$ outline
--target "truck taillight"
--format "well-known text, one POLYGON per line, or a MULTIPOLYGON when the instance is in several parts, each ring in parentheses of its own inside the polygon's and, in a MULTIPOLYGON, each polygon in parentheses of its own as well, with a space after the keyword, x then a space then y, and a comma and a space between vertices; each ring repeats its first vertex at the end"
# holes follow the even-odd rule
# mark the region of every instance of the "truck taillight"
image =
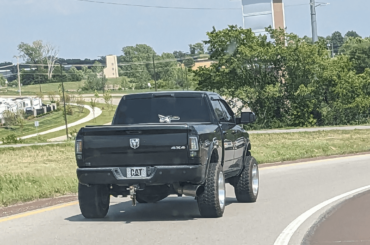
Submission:
POLYGON ((189 150, 192 151, 197 151, 199 150, 199 146, 197 137, 189 137, 189 150))
POLYGON ((76 140, 75 146, 77 147, 75 147, 76 153, 77 154, 82 154, 82 149, 83 145, 82 140, 76 140))

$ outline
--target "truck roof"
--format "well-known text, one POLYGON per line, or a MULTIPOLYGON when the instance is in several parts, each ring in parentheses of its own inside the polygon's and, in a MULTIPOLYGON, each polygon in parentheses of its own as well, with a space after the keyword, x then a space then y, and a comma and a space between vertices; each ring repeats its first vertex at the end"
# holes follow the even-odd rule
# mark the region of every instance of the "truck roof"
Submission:
POLYGON ((124 95, 123 98, 126 99, 137 99, 142 98, 163 97, 169 96, 174 97, 184 97, 184 95, 187 97, 199 97, 204 94, 211 95, 217 95, 217 94, 213 92, 203 91, 161 91, 159 92, 151 92, 132 94, 124 95))

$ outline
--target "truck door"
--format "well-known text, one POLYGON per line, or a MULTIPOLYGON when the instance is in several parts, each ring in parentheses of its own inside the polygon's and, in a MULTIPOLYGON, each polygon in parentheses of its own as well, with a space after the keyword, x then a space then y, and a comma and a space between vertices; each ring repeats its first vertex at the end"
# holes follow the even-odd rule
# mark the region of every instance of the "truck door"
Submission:
POLYGON ((231 171, 239 171, 241 166, 241 164, 240 159, 242 155, 242 151, 244 144, 241 144, 241 140, 239 137, 239 133, 241 129, 239 125, 236 125, 235 115, 234 114, 232 110, 229 106, 224 100, 220 100, 220 103, 226 117, 227 122, 230 129, 226 132, 231 135, 227 137, 231 140, 232 140, 233 144, 233 148, 234 152, 233 159, 230 163, 232 163, 229 167, 230 172, 231 171))
POLYGON ((227 111, 221 103, 219 98, 215 99, 215 97, 212 101, 212 105, 218 118, 220 125, 221 128, 223 132, 224 146, 224 166, 223 168, 226 174, 231 171, 233 170, 235 161, 234 158, 234 151, 235 151, 234 147, 237 133, 233 130, 236 125, 235 124, 232 117, 227 111))

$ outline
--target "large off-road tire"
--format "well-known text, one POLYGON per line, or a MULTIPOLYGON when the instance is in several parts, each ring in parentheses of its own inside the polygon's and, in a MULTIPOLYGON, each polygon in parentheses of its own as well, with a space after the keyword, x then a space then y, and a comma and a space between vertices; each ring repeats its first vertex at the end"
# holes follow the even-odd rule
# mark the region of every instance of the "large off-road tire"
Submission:
POLYGON ((110 198, 109 189, 109 185, 95 185, 87 186, 79 184, 78 191, 78 196, 80 209, 83 216, 88 219, 101 218, 105 217, 109 209, 110 198))
POLYGON ((204 187, 204 192, 197 197, 198 206, 200 213, 202 217, 213 218, 222 217, 225 207, 226 192, 225 183, 225 179, 222 167, 220 163, 210 163, 208 170, 206 179, 204 187))
POLYGON ((244 156, 244 168, 240 175, 236 177, 233 177, 231 184, 234 186, 236 198, 239 202, 245 203, 249 203, 256 202, 258 196, 259 190, 259 175, 258 164, 255 158, 251 156, 244 156))

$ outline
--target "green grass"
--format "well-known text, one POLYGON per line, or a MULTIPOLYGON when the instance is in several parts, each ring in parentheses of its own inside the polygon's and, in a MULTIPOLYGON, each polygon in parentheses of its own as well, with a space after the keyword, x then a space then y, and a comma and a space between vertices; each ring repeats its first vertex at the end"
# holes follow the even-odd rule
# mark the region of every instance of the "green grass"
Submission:
MULTIPOLYGON (((81 80, 83 81, 75 82, 64 82, 64 86, 66 91, 77 92, 78 88, 82 87, 85 81, 86 80, 81 80)), ((60 83, 48 83, 44 84, 41 84, 41 90, 43 93, 52 92, 58 92, 58 87, 60 83)), ((22 93, 25 94, 34 94, 40 92, 40 85, 36 84, 37 85, 28 85, 22 86, 22 93)), ((121 79, 123 78, 111 78, 113 79, 108 79, 107 84, 108 85, 120 85, 121 83, 121 79)), ((13 93, 17 94, 18 87, 9 87, 8 89, 9 93, 13 93)), ((4 91, 5 89, 6 88, 2 88, 0 91, 4 91)), ((7 94, 5 93, 0 93, 1 94, 7 94)))
MULTIPOLYGON (((72 94, 77 93, 78 88, 82 87, 85 81, 84 80, 79 82, 64 82, 64 87, 67 92, 72 94)), ((40 87, 37 83, 36 85, 27 85, 22 87, 22 95, 34 95, 40 91, 40 87)), ((46 95, 47 92, 58 92, 58 87, 60 83, 48 83, 41 85, 41 91, 46 95)), ((154 91, 154 88, 150 89, 146 89, 124 90, 112 90, 111 93, 114 94, 129 94, 133 93, 152 92, 154 91)), ((5 88, 0 88, 0 95, 18 95, 19 93, 17 92, 18 88, 16 87, 9 87, 7 92, 5 92, 5 88)), ((120 85, 122 78, 109 78, 106 85, 120 85)), ((89 94, 93 93, 93 91, 82 91, 81 94, 89 94)), ((166 89, 158 89, 158 91, 170 91, 172 90, 166 89)), ((102 93, 102 90, 97 92, 102 93)), ((177 90, 182 90, 180 89, 174 89, 177 90)))
POLYGON ((74 146, 70 143, 56 145, 38 146, 15 148, 0 148, 0 153, 1 157, 0 166, 1 170, 0 175, 0 206, 6 206, 20 202, 24 202, 42 198, 53 197, 77 192, 77 181, 75 172, 76 164, 74 157, 74 146))
MULTIPOLYGON (((102 109, 104 107, 105 109, 103 110, 101 115, 90 121, 73 127, 68 128, 69 132, 71 132, 75 130, 79 131, 79 129, 88 125, 103 125, 112 121, 117 106, 113 105, 113 108, 110 110, 107 109, 105 104, 98 103, 97 106, 98 107, 102 109)), ((65 130, 61 130, 59 131, 39 136, 39 143, 40 141, 44 142, 50 139, 65 135, 65 130)), ((32 143, 36 140, 34 139, 28 139, 24 141, 27 143, 32 143)), ((85 104, 89 105, 89 102, 85 104)))
MULTIPOLYGON (((13 126, 10 128, 0 127, 0 138, 8 136, 6 135, 14 134, 18 137, 24 136, 37 133, 36 132, 40 132, 55 128, 64 125, 64 119, 62 110, 59 110, 38 118, 35 118, 31 120, 27 120, 22 131, 19 126, 13 126), (34 121, 39 121, 39 126, 37 131, 34 125, 34 121)), ((73 110, 73 115, 67 115, 68 124, 79 120, 85 117, 89 114, 89 110, 85 109, 81 114, 76 106, 72 106, 73 110)))
MULTIPOLYGON (((64 144, 15 148, 0 148, 0 154, 1 158, 0 165, 0 206, 6 206, 19 202, 23 202, 42 198, 53 197, 70 193, 77 193, 76 163, 74 156, 74 147, 72 141, 64 144)), ((267 163, 315 157, 370 151, 370 130, 355 130, 351 131, 334 131, 295 133, 277 134, 258 134, 250 136, 252 144, 252 155, 255 156, 259 163, 267 163)), ((98 118, 96 124, 101 124, 98 118)))
POLYGON ((323 156, 338 155, 361 152, 370 151, 370 130, 340 130, 336 131, 326 131, 310 132, 290 133, 268 134, 251 134, 250 138, 252 145, 252 155, 255 156, 259 163, 268 163, 286 161, 323 156))
MULTIPOLYGON (((45 84, 41 84, 41 90, 43 93, 52 92, 58 92, 58 89, 59 83, 49 83, 45 84)), ((40 86, 38 85, 25 85, 27 86, 22 86, 22 94, 34 94, 40 92, 40 86)), ((76 90, 80 87, 83 86, 84 81, 80 81, 82 82, 64 82, 65 91, 66 90, 76 90)), ((8 94, 13 94, 13 93, 18 94, 16 91, 19 89, 16 86, 15 88, 11 87, 9 89, 8 87, 8 94)), ((7 94, 7 93, 0 93, 1 94, 7 94)))

